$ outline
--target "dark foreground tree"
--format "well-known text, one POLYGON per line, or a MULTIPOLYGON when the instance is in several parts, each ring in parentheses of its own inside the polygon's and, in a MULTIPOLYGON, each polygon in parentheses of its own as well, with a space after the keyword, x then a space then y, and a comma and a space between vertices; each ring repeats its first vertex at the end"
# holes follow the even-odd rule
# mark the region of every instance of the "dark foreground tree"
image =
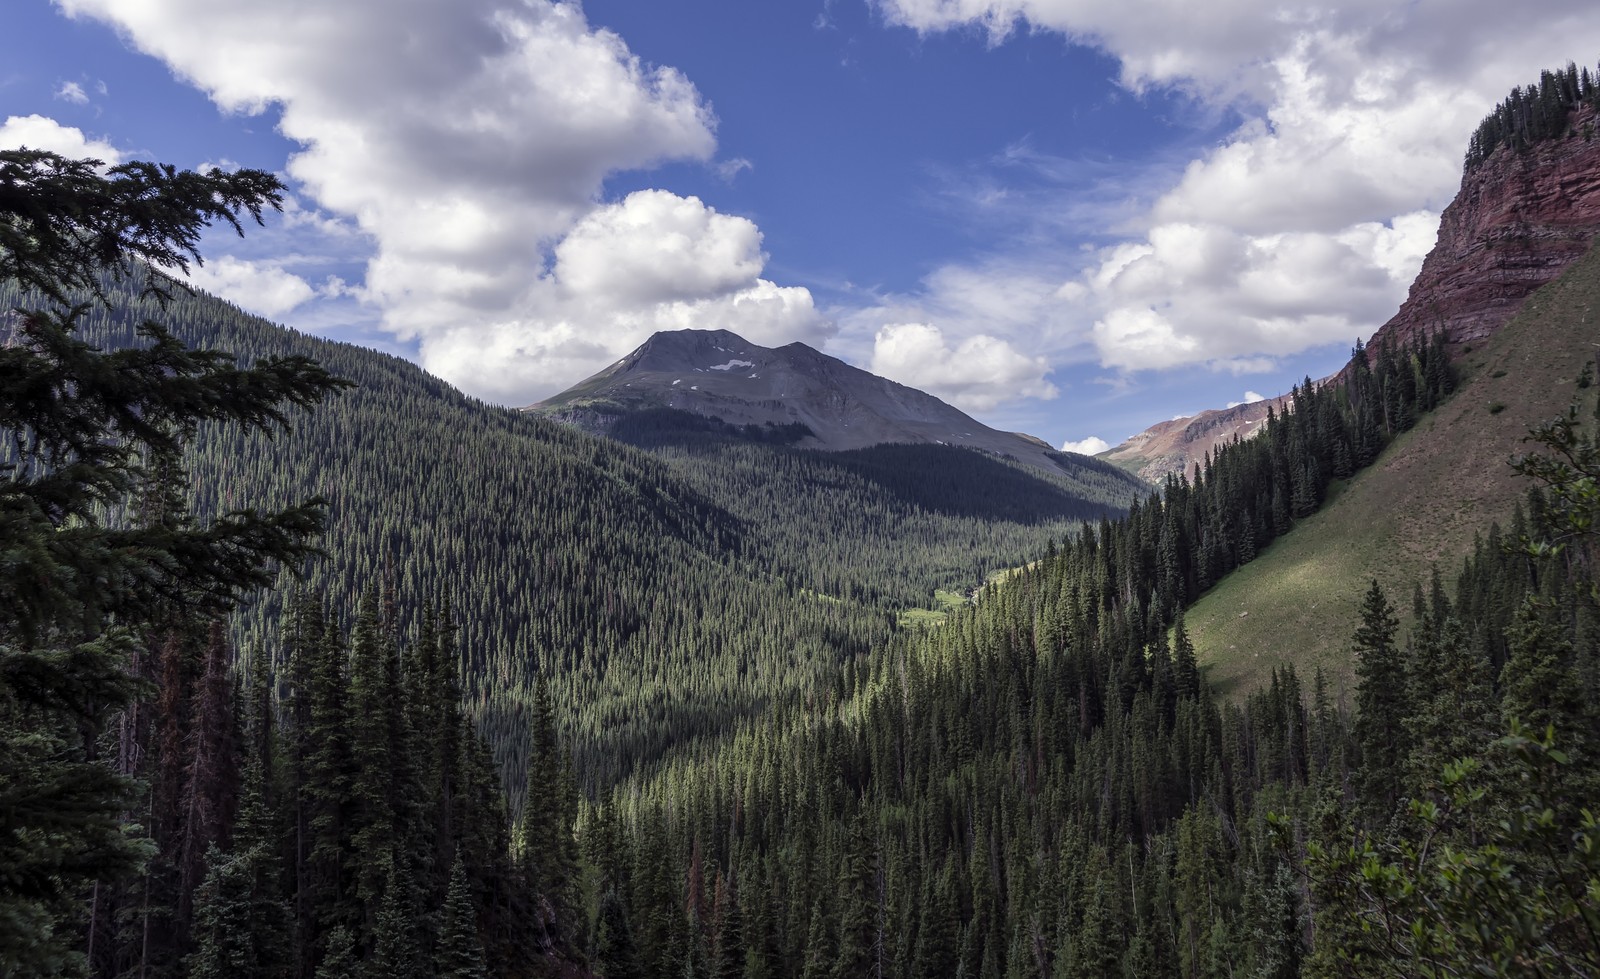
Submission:
MULTIPOLYGON (((187 349, 155 322, 141 326, 142 346, 106 353, 79 339, 76 327, 107 279, 142 277, 159 296, 198 258, 197 243, 206 225, 220 221, 242 231, 240 216, 279 206, 281 186, 273 175, 257 171, 194 173, 143 162, 111 168, 37 151, 0 152, 0 276, 28 288, 34 307, 0 313, 0 655, 0 974, 14 977, 71 974, 84 968, 80 907, 104 885, 136 873, 148 848, 125 830, 119 816, 132 808, 136 785, 99 756, 99 740, 110 718, 133 702, 141 686, 127 665, 157 625, 216 616, 244 593, 270 583, 278 565, 293 565, 311 554, 323 520, 319 500, 269 513, 237 511, 200 524, 182 511, 140 521, 138 502, 172 492, 185 440, 204 422, 234 423, 268 432, 286 427, 289 409, 310 406, 344 385, 309 359, 265 359, 245 369, 221 353, 187 349)), ((88 953, 102 939, 90 926, 88 953)))

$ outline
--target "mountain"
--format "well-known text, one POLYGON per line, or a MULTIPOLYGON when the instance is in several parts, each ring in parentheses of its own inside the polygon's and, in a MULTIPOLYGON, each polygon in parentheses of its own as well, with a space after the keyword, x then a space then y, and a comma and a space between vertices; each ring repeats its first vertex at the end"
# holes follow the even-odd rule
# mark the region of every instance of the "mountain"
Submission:
POLYGON ((1243 439, 1253 437, 1265 422, 1269 406, 1281 414, 1288 400, 1286 395, 1223 409, 1209 409, 1198 414, 1158 423, 1097 456, 1131 471, 1148 482, 1160 484, 1169 474, 1190 472, 1195 464, 1203 464, 1206 456, 1237 438, 1243 439))
MULTIPOLYGON (((1504 145, 1466 167, 1459 192, 1442 214, 1438 236, 1399 311, 1376 331, 1367 345, 1371 357, 1385 343, 1403 344, 1421 335, 1443 332, 1459 355, 1465 346, 1489 337, 1512 319, 1536 290, 1553 281, 1586 252, 1600 227, 1600 141, 1593 138, 1597 112, 1592 105, 1582 104, 1572 111, 1564 137, 1535 141, 1519 147, 1504 145)), ((1208 410, 1189 418, 1159 423, 1099 455, 1155 482, 1172 472, 1187 471, 1217 445, 1235 436, 1248 437, 1263 422, 1269 403, 1282 410, 1283 398, 1225 409, 1208 410)))
POLYGON ((1566 268, 1585 254, 1600 227, 1600 142, 1591 138, 1597 111, 1585 103, 1569 119, 1570 134, 1563 138, 1541 140, 1520 149, 1506 145, 1465 169, 1459 192, 1442 214, 1438 237, 1399 311, 1373 335, 1369 348, 1387 341, 1403 342, 1418 334, 1442 331, 1454 345, 1485 339, 1506 324, 1536 290, 1559 277, 1566 268))
POLYGON ((1055 474, 1064 471, 1057 452, 1037 437, 994 430, 931 395, 861 370, 798 342, 773 349, 754 344, 728 331, 683 330, 657 333, 627 356, 564 392, 529 407, 529 411, 569 422, 592 432, 610 434, 628 415, 670 408, 738 427, 749 426, 771 438, 782 438, 804 448, 848 451, 885 443, 934 444, 972 448, 1055 474))
POLYGON ((1025 562, 1086 524, 1121 513, 1150 489, 1116 466, 1080 455, 1052 452, 1044 443, 987 428, 934 397, 861 371, 798 343, 774 350, 754 345, 729 332, 684 330, 657 334, 629 356, 563 394, 529 410, 652 452, 700 494, 760 533, 785 554, 806 586, 837 598, 895 610, 908 619, 932 619, 993 574, 1025 562))

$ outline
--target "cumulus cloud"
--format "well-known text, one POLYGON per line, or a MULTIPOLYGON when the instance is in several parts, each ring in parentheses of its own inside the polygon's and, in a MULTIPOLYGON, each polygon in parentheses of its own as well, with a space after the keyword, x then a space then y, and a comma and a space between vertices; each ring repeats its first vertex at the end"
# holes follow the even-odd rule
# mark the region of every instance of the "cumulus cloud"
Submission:
POLYGON ((1044 357, 1030 357, 1018 351, 1008 341, 984 334, 968 336, 952 346, 938 327, 923 323, 887 324, 876 332, 870 369, 875 373, 927 391, 965 410, 988 411, 1002 404, 1029 398, 1052 399, 1060 392, 1044 376, 1052 369, 1044 357))
POLYGON ((53 152, 69 158, 94 158, 109 164, 119 163, 122 159, 121 152, 105 141, 88 137, 78 128, 62 125, 53 119, 35 114, 24 116, 9 116, 0 127, 0 148, 10 149, 25 148, 53 152))
POLYGON ((1201 5, 1175 0, 1110 5, 1081 0, 876 0, 887 21, 925 32, 978 26, 997 43, 1016 29, 1052 31, 1115 56, 1127 88, 1172 87, 1209 104, 1238 110, 1245 121, 1220 144, 1192 161, 1148 209, 1138 234, 1098 252, 1079 274, 1068 270, 1059 298, 1090 311, 1086 324, 1103 365, 1128 370, 1203 363, 1241 373, 1272 365, 1275 357, 1366 335, 1396 310, 1434 237, 1439 212, 1456 191, 1465 144, 1473 126, 1512 85, 1526 82, 1541 66, 1600 49, 1600 25, 1587 2, 1558 0, 1531 17, 1512 5, 1485 0, 1397 7, 1385 0, 1354 0, 1336 5, 1237 0, 1201 5))
POLYGON ((590 27, 578 3, 534 0, 508 5, 496 0, 357 0, 331 5, 313 0, 264 5, 237 0, 159 0, 135 5, 109 0, 60 0, 63 10, 113 23, 138 49, 160 58, 228 112, 279 111, 279 130, 303 147, 288 160, 287 171, 322 210, 354 222, 374 242, 362 293, 397 337, 419 341, 424 366, 479 395, 525 402, 550 394, 622 354, 653 324, 715 322, 766 335, 825 330, 805 289, 786 289, 761 279, 760 234, 749 221, 718 215, 699 201, 665 194, 605 204, 598 198, 607 175, 678 159, 712 164, 715 121, 711 109, 681 72, 643 63, 614 32, 590 27))
POLYGON ((1093 456, 1106 451, 1111 447, 1109 443, 1103 439, 1096 436, 1090 436, 1082 440, 1064 442, 1061 447, 1061 451, 1093 456))
POLYGON ((246 311, 268 318, 278 318, 313 298, 316 293, 304 279, 273 263, 251 261, 225 255, 191 268, 188 278, 190 284, 234 303, 246 311))
POLYGON ((1228 402, 1226 408, 1232 408, 1265 400, 1265 396, 1252 390, 1246 390, 1241 400, 1228 402))
POLYGON ((1292 354, 1314 346, 1365 337, 1397 309, 1436 234, 1437 214, 1416 212, 1391 219, 1390 223, 1362 222, 1332 233, 1300 231, 1253 235, 1220 225, 1178 222, 1155 225, 1143 239, 1105 249, 1077 286, 1099 312, 1091 330, 1102 364, 1125 369, 1165 369, 1200 361, 1239 372, 1272 368, 1272 356, 1292 354))
POLYGON ((1060 269, 1038 256, 996 256, 980 263, 944 265, 927 274, 914 292, 861 295, 852 307, 828 310, 839 326, 829 349, 880 374, 928 391, 981 417, 999 407, 1034 399, 1050 400, 1059 397, 1060 389, 1046 377, 1056 366, 1093 357, 1093 349, 1082 334, 1080 304, 1062 297, 1060 269))

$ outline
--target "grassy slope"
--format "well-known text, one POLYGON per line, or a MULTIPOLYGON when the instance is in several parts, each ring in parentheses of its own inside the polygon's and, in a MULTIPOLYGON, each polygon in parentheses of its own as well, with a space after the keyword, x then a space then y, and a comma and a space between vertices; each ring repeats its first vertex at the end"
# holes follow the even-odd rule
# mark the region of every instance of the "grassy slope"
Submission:
POLYGON ((1353 678, 1348 647, 1361 594, 1375 576, 1398 608, 1409 610, 1413 583, 1427 578, 1433 564, 1451 581, 1477 533, 1496 520, 1507 523, 1513 506, 1527 486, 1507 465, 1530 426, 1559 415, 1580 392, 1588 415, 1597 388, 1578 392, 1574 386, 1583 362, 1596 357, 1600 308, 1600 250, 1594 250, 1533 296, 1511 323, 1457 361, 1463 383, 1454 396, 1394 443, 1374 465, 1337 489, 1325 507, 1204 596, 1188 614, 1188 623, 1207 676, 1223 692, 1237 697, 1268 680, 1271 668, 1291 660, 1305 679, 1318 664, 1328 671, 1336 689, 1353 678))

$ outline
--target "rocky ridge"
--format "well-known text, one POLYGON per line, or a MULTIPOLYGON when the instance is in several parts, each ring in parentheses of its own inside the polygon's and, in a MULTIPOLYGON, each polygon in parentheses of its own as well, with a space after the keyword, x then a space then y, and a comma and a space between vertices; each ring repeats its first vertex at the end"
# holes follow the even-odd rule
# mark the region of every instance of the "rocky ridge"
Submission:
POLYGON ((1170 474, 1190 471, 1195 464, 1203 464, 1206 454, 1232 442, 1236 436, 1241 439, 1251 438, 1265 422, 1269 408, 1282 413, 1289 398, 1281 396, 1222 409, 1209 409, 1194 415, 1158 423, 1098 456, 1132 471, 1147 482, 1160 483, 1170 474))

